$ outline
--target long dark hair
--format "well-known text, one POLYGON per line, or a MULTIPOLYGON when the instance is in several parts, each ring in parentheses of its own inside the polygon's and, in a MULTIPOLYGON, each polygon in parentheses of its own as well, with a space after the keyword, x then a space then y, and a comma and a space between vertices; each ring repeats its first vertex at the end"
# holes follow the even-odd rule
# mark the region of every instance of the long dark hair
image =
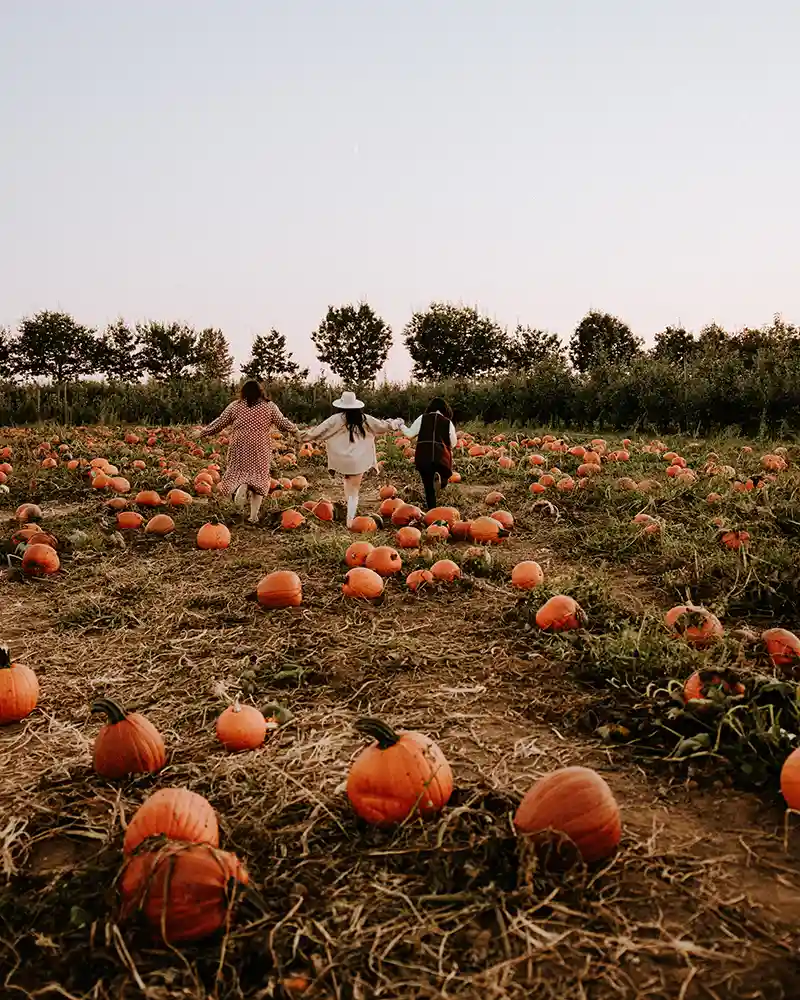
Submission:
POLYGON ((363 409, 348 408, 343 411, 348 429, 350 441, 353 442, 355 433, 358 433, 362 438, 366 438, 366 427, 364 417, 363 409))
POLYGON ((426 412, 430 413, 434 412, 438 412, 444 416, 449 420, 452 420, 452 410, 444 398, 436 396, 431 400, 427 407, 426 412))
POLYGON ((241 399, 245 402, 248 407, 252 407, 267 398, 262 385, 256 379, 248 379, 242 386, 240 392, 241 399))

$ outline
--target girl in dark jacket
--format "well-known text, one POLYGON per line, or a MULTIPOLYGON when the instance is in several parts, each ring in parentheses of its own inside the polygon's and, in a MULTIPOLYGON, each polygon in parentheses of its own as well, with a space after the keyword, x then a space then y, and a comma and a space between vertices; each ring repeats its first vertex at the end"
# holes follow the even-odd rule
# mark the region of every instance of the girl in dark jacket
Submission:
POLYGON ((438 475, 442 489, 446 485, 452 473, 452 453, 457 443, 457 435, 452 419, 452 411, 444 399, 436 396, 429 404, 425 413, 418 417, 410 427, 403 427, 403 433, 410 438, 417 438, 415 453, 415 465, 421 477, 425 492, 426 505, 429 510, 436 506, 436 479, 438 475))

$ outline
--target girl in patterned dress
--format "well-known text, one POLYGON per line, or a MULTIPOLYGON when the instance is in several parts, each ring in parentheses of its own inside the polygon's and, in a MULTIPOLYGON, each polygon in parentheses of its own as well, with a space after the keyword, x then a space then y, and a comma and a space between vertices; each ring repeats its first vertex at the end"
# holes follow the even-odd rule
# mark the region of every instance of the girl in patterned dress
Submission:
POLYGON ((224 428, 232 426, 226 468, 220 484, 221 490, 227 496, 233 495, 237 507, 243 509, 248 498, 250 503, 250 523, 257 523, 263 498, 269 493, 271 478, 272 444, 270 432, 274 427, 287 434, 297 435, 297 427, 284 416, 274 402, 268 400, 260 383, 255 380, 248 380, 242 385, 240 398, 230 404, 216 420, 195 434, 198 438, 214 436, 224 428))
POLYGON ((339 411, 315 428, 301 432, 300 436, 302 441, 325 441, 329 472, 342 474, 344 481, 344 493, 347 505, 347 526, 350 527, 357 514, 360 487, 364 473, 377 466, 375 437, 393 430, 399 430, 404 422, 399 419, 381 420, 363 413, 364 403, 351 391, 345 391, 332 405, 339 411))

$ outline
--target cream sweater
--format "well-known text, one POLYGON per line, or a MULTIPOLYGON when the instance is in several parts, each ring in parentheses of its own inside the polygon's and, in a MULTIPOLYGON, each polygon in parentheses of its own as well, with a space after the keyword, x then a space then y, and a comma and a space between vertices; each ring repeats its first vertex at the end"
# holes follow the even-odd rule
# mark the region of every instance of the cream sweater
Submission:
POLYGON ((402 428, 404 422, 400 419, 380 420, 368 415, 364 417, 366 436, 362 438, 358 432, 354 433, 351 441, 344 413, 335 413, 318 426, 300 433, 301 440, 325 442, 329 469, 344 475, 360 475, 377 466, 377 459, 375 447, 375 437, 402 428))

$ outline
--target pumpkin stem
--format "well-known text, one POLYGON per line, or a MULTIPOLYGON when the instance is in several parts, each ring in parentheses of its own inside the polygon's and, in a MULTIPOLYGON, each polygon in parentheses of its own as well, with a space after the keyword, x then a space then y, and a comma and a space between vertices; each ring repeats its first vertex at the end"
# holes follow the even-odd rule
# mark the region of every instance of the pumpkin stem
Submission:
POLYGON ((126 711, 116 702, 107 698, 100 698, 91 706, 90 713, 103 713, 107 715, 110 724, 117 724, 124 721, 127 717, 126 711))
POLYGON ((393 746, 398 742, 400 738, 396 732, 386 723, 378 719, 372 718, 363 718, 358 720, 354 724, 354 728, 360 733, 370 737, 377 741, 380 749, 385 750, 393 746))
POLYGON ((5 669, 11 667, 11 657, 9 648, 4 645, 0 645, 0 669, 5 669))

